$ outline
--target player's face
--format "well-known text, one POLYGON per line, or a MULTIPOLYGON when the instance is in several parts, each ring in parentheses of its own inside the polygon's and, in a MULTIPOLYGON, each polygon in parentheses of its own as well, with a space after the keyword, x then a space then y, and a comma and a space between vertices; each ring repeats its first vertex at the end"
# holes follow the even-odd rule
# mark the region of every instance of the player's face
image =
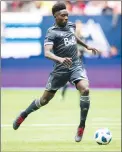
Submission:
POLYGON ((56 16, 56 21, 59 26, 65 27, 68 21, 68 12, 65 10, 63 10, 59 12, 56 16))

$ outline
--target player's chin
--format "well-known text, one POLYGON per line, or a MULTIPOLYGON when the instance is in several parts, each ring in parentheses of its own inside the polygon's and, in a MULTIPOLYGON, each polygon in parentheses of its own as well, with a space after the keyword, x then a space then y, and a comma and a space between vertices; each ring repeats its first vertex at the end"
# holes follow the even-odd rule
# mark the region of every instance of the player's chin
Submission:
POLYGON ((67 22, 63 22, 62 25, 62 26, 66 26, 67 24, 67 22))

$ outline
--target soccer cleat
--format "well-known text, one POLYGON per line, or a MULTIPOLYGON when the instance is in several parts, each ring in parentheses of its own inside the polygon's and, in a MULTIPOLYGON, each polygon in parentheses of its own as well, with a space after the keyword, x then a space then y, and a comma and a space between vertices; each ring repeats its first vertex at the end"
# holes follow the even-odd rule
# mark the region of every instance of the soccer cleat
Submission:
POLYGON ((80 142, 82 140, 83 134, 85 127, 80 127, 82 128, 78 128, 77 133, 75 137, 75 141, 78 142, 80 142))
POLYGON ((16 130, 18 129, 21 124, 25 119, 27 116, 25 112, 21 112, 19 116, 17 117, 13 123, 13 129, 16 130))

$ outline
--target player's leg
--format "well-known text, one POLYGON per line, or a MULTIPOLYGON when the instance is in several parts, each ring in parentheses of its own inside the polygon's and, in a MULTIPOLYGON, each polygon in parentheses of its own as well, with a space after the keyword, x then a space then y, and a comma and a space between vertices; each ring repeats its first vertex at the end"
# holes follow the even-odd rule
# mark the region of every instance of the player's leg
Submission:
POLYGON ((89 82, 86 80, 80 80, 80 81, 76 83, 76 86, 79 91, 81 96, 80 95, 80 100, 81 114, 80 124, 79 127, 84 127, 85 125, 85 123, 86 119, 90 104, 89 93, 89 82))
POLYGON ((77 134, 75 138, 76 143, 77 142, 80 142, 82 138, 85 127, 85 123, 87 118, 87 116, 89 109, 90 104, 89 93, 89 82, 86 80, 79 80, 75 82, 77 90, 78 89, 80 93, 80 123, 78 127, 77 134))
POLYGON ((80 142, 82 138, 85 126, 85 122, 87 117, 87 115, 89 108, 90 103, 89 96, 89 83, 85 68, 84 67, 83 65, 78 65, 73 68, 70 80, 74 85, 75 83, 76 88, 79 90, 80 94, 80 123, 78 127, 77 133, 75 137, 75 141, 78 142, 80 142))
POLYGON ((32 102, 28 107, 28 108, 21 113, 16 119, 13 124, 13 128, 16 130, 25 119, 28 115, 34 111, 38 110, 41 107, 47 104, 54 96, 57 90, 66 84, 68 79, 67 74, 66 75, 64 78, 64 73, 59 75, 60 74, 51 73, 49 77, 48 81, 46 85, 46 89, 44 93, 40 99, 37 99, 32 102))
POLYGON ((13 129, 17 130, 21 124, 29 114, 39 109, 41 108, 39 107, 45 106, 47 103, 48 105, 48 103, 54 96, 56 92, 57 91, 49 91, 45 90, 41 98, 39 99, 34 100, 27 108, 28 109, 26 109, 22 112, 20 114, 15 120, 13 124, 13 129))
POLYGON ((63 87, 61 93, 61 100, 62 100, 65 98, 67 87, 68 89, 69 83, 66 83, 63 87))
POLYGON ((59 89, 55 89, 53 83, 53 82, 55 78, 51 73, 48 79, 47 86, 46 84, 46 89, 41 98, 39 99, 34 100, 27 108, 28 109, 26 109, 22 112, 20 114, 15 120, 13 124, 13 128, 16 130, 29 114, 37 110, 41 107, 45 105, 52 99, 55 94, 56 90, 57 90, 59 89))

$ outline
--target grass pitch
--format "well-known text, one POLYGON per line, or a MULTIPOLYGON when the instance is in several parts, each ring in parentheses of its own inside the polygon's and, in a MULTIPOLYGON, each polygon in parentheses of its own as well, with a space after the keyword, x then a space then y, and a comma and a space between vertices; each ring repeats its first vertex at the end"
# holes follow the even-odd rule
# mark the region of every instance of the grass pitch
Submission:
POLYGON ((79 95, 77 91, 73 90, 67 90, 66 97, 64 101, 60 101, 60 91, 58 91, 54 98, 50 102, 49 104, 37 111, 29 115, 27 119, 23 123, 17 131, 13 130, 12 125, 13 121, 19 113, 21 111, 27 107, 31 103, 33 99, 38 98, 43 94, 43 90, 33 89, 30 90, 26 89, 2 89, 1 92, 1 151, 4 152, 38 152, 81 152, 85 151, 94 152, 103 152, 107 151, 114 152, 120 152, 121 150, 121 94, 120 90, 91 90, 90 97, 91 95, 91 104, 87 119, 85 133, 84 131, 84 136, 82 142, 78 143, 74 142, 74 137, 76 133, 77 127, 79 123, 79 119, 80 115, 79 114, 80 110, 79 105, 79 95), (94 135, 95 131, 99 128, 103 128, 108 127, 112 134, 112 142, 108 145, 101 145, 103 146, 97 144, 94 139, 94 135))

